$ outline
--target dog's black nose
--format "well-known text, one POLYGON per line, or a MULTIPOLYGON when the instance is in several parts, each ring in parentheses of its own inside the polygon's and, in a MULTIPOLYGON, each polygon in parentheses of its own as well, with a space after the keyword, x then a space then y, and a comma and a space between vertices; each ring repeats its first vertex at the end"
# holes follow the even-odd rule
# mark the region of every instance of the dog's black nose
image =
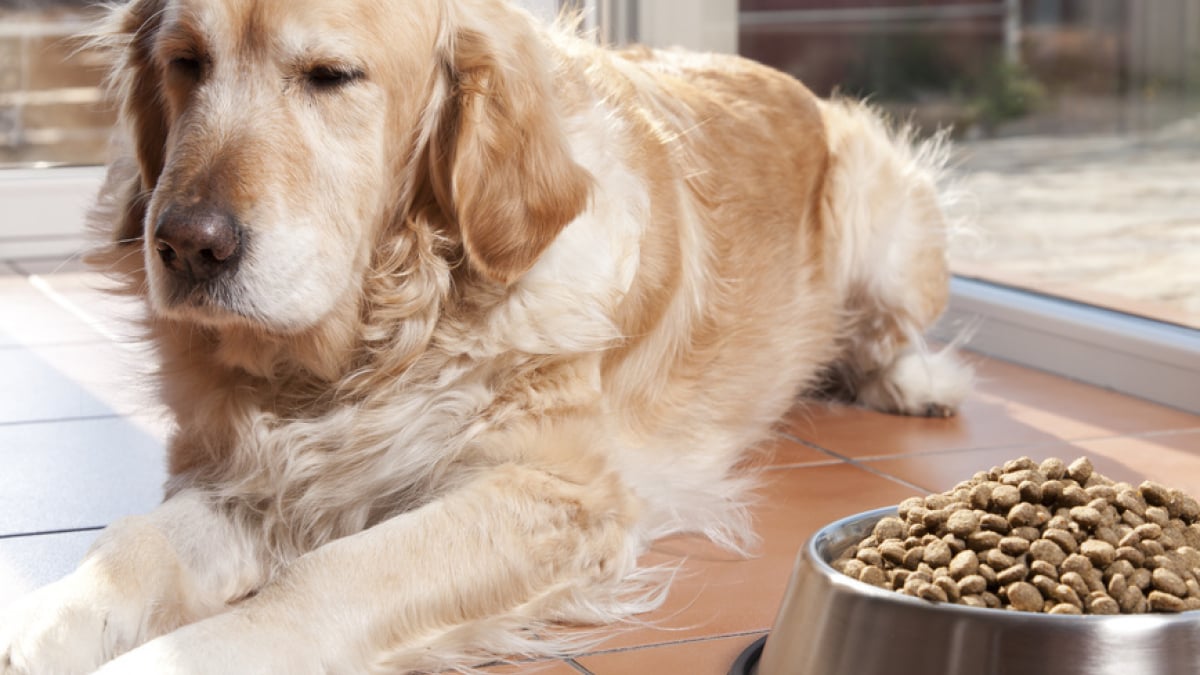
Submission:
POLYGON ((155 228, 156 249, 165 267, 173 272, 186 275, 196 280, 205 280, 215 276, 230 266, 236 260, 241 249, 242 239, 240 228, 231 214, 223 210, 211 208, 176 209, 168 208, 158 219, 155 228))

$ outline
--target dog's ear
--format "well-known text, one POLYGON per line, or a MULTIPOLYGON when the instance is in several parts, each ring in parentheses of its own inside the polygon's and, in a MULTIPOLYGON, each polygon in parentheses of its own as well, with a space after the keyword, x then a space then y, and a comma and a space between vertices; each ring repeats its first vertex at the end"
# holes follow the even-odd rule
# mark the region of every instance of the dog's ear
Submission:
MULTIPOLYGON (((163 0, 136 0, 126 5, 113 8, 92 38, 94 46, 109 53, 112 65, 107 86, 118 104, 122 124, 129 137, 127 141, 136 159, 136 175, 130 175, 123 186, 113 186, 113 197, 120 203, 111 215, 114 221, 112 235, 115 242, 130 242, 142 237, 147 202, 163 169, 168 122, 161 89, 162 77, 153 53, 154 41, 161 24, 163 0)), ((111 171, 120 168, 129 173, 123 162, 116 160, 111 171)))
POLYGON ((437 165, 431 167, 443 209, 457 222, 469 263, 487 278, 508 285, 525 273, 568 223, 587 206, 593 177, 572 159, 556 97, 551 64, 530 17, 495 0, 468 2, 461 13, 470 15, 469 23, 453 21, 443 48, 449 98, 443 113, 440 142, 449 147, 430 153, 437 165))

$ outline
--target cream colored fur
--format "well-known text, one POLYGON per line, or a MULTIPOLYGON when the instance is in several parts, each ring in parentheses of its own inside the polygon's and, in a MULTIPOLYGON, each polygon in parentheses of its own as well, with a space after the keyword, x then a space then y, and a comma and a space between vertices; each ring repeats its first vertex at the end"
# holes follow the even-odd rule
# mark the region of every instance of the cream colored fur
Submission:
POLYGON ((93 221, 107 241, 93 259, 150 306, 144 333, 162 360, 156 382, 178 425, 169 444, 170 479, 161 508, 108 527, 77 572, 4 610, 0 625, 0 673, 397 673, 475 665, 497 656, 554 654, 579 648, 587 638, 535 639, 546 624, 615 622, 661 603, 669 570, 639 568, 638 557, 659 536, 694 532, 738 551, 754 540, 745 509, 753 478, 736 467, 801 392, 836 391, 883 411, 948 415, 966 393, 970 373, 948 352, 929 354, 919 336, 945 306, 947 280, 937 144, 916 147, 859 103, 819 101, 788 76, 738 58, 643 50, 616 53, 543 26, 501 0, 321 1, 137 0, 114 9, 94 40, 114 58, 112 92, 122 108, 121 140, 93 221), (182 206, 219 210, 237 221, 239 258, 204 281, 171 270, 161 224, 182 206))

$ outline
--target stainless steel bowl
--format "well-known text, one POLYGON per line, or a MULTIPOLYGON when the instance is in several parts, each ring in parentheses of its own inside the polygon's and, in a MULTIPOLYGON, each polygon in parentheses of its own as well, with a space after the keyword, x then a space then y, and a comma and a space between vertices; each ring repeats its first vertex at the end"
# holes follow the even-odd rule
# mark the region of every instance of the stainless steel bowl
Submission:
POLYGON ((801 550, 779 614, 757 665, 748 666, 746 673, 758 675, 1200 675, 1200 612, 1171 615, 1078 616, 1038 614, 974 608, 957 604, 932 603, 870 586, 837 572, 828 564, 848 547, 869 535, 877 521, 896 512, 891 508, 867 512, 838 521, 817 532, 801 550))

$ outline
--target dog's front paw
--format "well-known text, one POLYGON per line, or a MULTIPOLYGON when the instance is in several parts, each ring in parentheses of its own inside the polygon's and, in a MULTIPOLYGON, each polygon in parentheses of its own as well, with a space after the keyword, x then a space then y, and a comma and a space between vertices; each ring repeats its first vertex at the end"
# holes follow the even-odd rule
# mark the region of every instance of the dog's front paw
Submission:
POLYGON ((78 573, 36 591, 0 611, 0 675, 72 675, 92 672, 115 655, 134 647, 141 630, 142 610, 127 597, 121 597, 78 573))

